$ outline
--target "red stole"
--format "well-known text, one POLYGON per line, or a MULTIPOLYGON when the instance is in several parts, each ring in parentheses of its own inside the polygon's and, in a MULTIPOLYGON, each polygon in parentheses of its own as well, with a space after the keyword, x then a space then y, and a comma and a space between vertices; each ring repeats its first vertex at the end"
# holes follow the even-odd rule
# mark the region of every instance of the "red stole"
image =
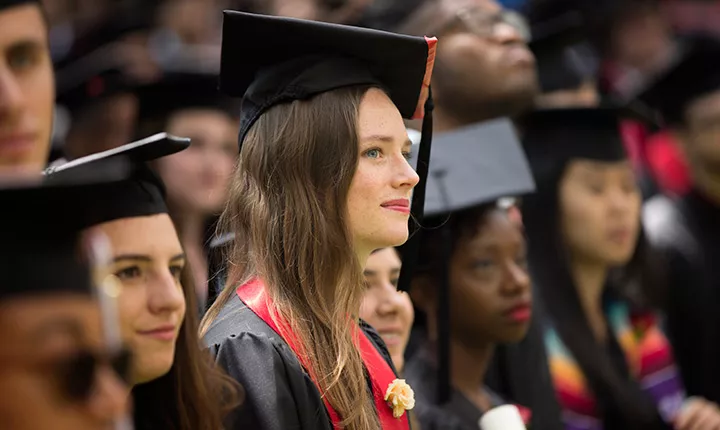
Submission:
MULTIPOLYGON (((409 430, 409 424, 406 412, 401 418, 394 418, 392 409, 384 399, 387 388, 397 378, 392 369, 378 351, 364 332, 359 329, 358 345, 363 361, 371 382, 375 405, 382 430, 409 430)), ((301 364, 306 370, 310 369, 305 361, 298 341, 289 329, 289 325, 276 314, 271 316, 270 310, 273 306, 272 300, 265 292, 264 284, 259 279, 255 279, 237 288, 237 295, 247 306, 282 338, 293 351, 301 364)), ((340 429, 341 418, 324 396, 323 401, 333 424, 334 428, 340 429)), ((314 381, 314 372, 308 372, 308 373, 314 381)))

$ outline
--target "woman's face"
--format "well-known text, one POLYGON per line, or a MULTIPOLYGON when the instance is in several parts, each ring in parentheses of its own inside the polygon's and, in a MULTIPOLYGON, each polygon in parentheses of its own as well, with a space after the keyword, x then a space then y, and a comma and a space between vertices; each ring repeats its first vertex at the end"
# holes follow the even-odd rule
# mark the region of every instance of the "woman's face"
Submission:
POLYGON ((407 161, 411 145, 400 113, 385 93, 377 89, 370 89, 363 98, 359 110, 358 128, 359 134, 359 161, 348 194, 349 227, 356 245, 369 251, 401 244, 407 240, 410 209, 410 198, 412 190, 420 179, 407 161))
POLYGON ((206 109, 194 109, 177 112, 170 119, 167 126, 167 132, 174 135, 191 138, 191 146, 186 150, 158 160, 158 170, 166 186, 169 200, 183 210, 188 210, 206 215, 219 212, 224 204, 229 183, 238 153, 237 138, 238 127, 230 116, 221 111, 206 109))
POLYGON ((566 245, 572 259, 615 266, 625 264, 630 260, 636 246, 640 225, 641 195, 629 163, 625 161, 611 163, 586 160, 573 160, 569 164, 559 186, 559 195, 561 230, 566 245))
POLYGON ((376 329, 385 343, 389 351, 396 369, 401 373, 404 366, 404 352, 408 342, 414 318, 414 310, 409 296, 405 293, 397 290, 397 285, 401 267, 401 262, 396 250, 391 247, 376 251, 370 255, 365 266, 364 275, 367 288, 364 295, 360 312, 360 317, 376 329))
POLYGON ((181 273, 185 265, 185 257, 172 222, 167 213, 151 216, 130 218, 112 221, 98 226, 108 237, 112 245, 114 259, 111 271, 122 281, 123 289, 119 301, 119 310, 123 334, 130 344, 134 353, 133 382, 139 384, 156 379, 169 371, 173 363, 177 338, 185 313, 186 305, 180 278, 181 273))
POLYGON ((462 238, 458 242, 450 262, 450 285, 454 336, 460 339, 463 343, 471 345, 478 342, 506 343, 517 342, 523 339, 529 326, 532 309, 532 295, 526 261, 526 244, 520 229, 504 210, 492 209, 484 218, 476 221, 480 224, 475 236, 462 238))
POLYGON ((0 420, 2 427, 20 430, 51 429, 67 430, 71 429, 86 430, 112 428, 111 424, 125 415, 129 408, 129 388, 112 369, 109 360, 101 360, 88 381, 85 373, 91 366, 78 359, 86 354, 108 357, 101 330, 101 318, 98 304, 88 297, 70 295, 54 296, 11 299, 0 304, 0 375, 0 420))

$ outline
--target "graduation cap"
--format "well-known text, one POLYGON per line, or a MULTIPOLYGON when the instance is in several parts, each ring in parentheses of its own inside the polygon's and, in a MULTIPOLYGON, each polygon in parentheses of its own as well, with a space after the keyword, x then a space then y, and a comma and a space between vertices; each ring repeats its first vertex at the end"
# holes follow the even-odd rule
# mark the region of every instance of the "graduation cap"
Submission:
MULTIPOLYGON (((432 132, 432 99, 429 88, 435 55, 437 39, 410 36, 375 30, 313 21, 229 11, 224 11, 221 60, 220 89, 228 95, 242 98, 239 143, 241 147, 249 129, 265 111, 277 104, 309 99, 318 94, 345 87, 360 85, 374 85, 383 88, 405 119, 424 117, 417 172, 421 180, 413 192, 411 228, 415 229, 412 219, 421 221, 432 132)), ((417 239, 412 235, 402 250, 404 264, 411 266, 417 254, 417 239)), ((401 289, 407 289, 410 280, 401 276, 399 283, 401 289)))
POLYGON ((165 133, 159 134, 109 150, 77 159, 50 169, 46 172, 47 182, 62 184, 89 169, 94 169, 98 165, 114 158, 123 157, 129 159, 134 168, 133 174, 125 180, 106 187, 91 196, 95 204, 81 215, 84 223, 88 225, 94 225, 119 219, 154 215, 168 212, 165 200, 165 189, 161 179, 147 166, 148 162, 182 151, 190 145, 189 139, 172 136, 165 133))
POLYGON ((64 184, 42 183, 26 184, 0 188, 0 199, 3 203, 3 209, 0 213, 0 301, 13 297, 44 294, 75 293, 90 294, 92 285, 88 262, 82 258, 80 246, 80 231, 91 226, 83 221, 83 214, 94 205, 93 196, 126 179, 128 174, 127 164, 120 159, 109 160, 80 176, 74 175, 64 184))
POLYGON ((531 26, 532 39, 528 45, 535 56, 539 81, 543 92, 549 92, 566 89, 574 89, 580 86, 586 78, 593 75, 596 66, 591 55, 590 47, 585 43, 587 38, 587 29, 581 14, 577 12, 568 12, 542 22, 536 23, 531 26))
POLYGON ((159 81, 139 87, 136 93, 140 101, 140 110, 139 117, 141 121, 154 120, 166 121, 173 113, 183 109, 198 108, 220 110, 232 114, 237 106, 237 101, 219 92, 217 74, 200 71, 185 70, 166 73, 159 81))
POLYGON ((0 11, 1 11, 8 8, 26 4, 31 3, 38 4, 39 6, 39 1, 37 0, 0 0, 0 11))
POLYGON ((683 47, 684 51, 677 62, 647 86, 636 96, 637 100, 658 111, 667 125, 682 125, 685 121, 685 113, 688 106, 694 101, 703 96, 720 90, 720 40, 711 36, 697 36, 688 40, 683 47))
MULTIPOLYGON (((504 118, 469 126, 449 133, 436 136, 431 156, 432 163, 428 178, 425 206, 425 216, 440 221, 442 251, 439 255, 449 258, 452 253, 452 227, 451 218, 454 214, 491 203, 503 197, 514 197, 533 192, 535 187, 531 171, 513 125, 509 119, 504 118)), ((449 289, 449 264, 446 260, 423 263, 440 265, 437 308, 438 336, 438 404, 444 404, 449 400, 451 391, 450 384, 450 319, 451 307, 449 289)), ((404 261, 402 271, 406 271, 404 261)))

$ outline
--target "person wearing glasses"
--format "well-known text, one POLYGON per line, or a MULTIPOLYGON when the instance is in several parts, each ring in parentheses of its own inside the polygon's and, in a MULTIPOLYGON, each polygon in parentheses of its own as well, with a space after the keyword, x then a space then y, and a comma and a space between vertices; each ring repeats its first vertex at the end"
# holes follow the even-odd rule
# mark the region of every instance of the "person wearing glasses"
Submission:
POLYGON ((129 409, 129 386, 125 379, 128 375, 130 356, 117 341, 114 345, 105 333, 117 327, 110 314, 104 314, 93 292, 95 288, 90 271, 90 255, 80 253, 82 223, 81 218, 90 201, 87 195, 107 185, 98 175, 97 182, 55 186, 32 185, 0 189, 0 199, 3 203, 0 222, 0 338, 0 426, 7 429, 20 430, 54 429, 59 430, 93 430, 108 429, 114 424, 123 422, 129 409))
POLYGON ((53 71, 48 42, 48 30, 39 1, 30 0, 0 0, 0 93, 0 174, 16 176, 20 174, 31 173, 39 174, 46 165, 50 148, 55 90, 53 71))
POLYGON ((428 34, 443 39, 443 45, 436 58, 436 71, 433 76, 434 128, 436 132, 448 131, 461 126, 501 117, 515 117, 530 107, 538 90, 538 83, 534 58, 527 45, 529 31, 522 17, 514 12, 504 9, 494 0, 440 0, 426 2, 400 26, 399 32, 414 35, 428 34))

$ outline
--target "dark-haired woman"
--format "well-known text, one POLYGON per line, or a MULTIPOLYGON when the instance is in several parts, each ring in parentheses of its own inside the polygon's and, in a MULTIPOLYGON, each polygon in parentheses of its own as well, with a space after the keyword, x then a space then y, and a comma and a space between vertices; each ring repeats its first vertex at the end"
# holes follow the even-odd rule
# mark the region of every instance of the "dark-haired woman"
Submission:
POLYGON ((107 237, 110 245, 109 270, 116 278, 122 289, 118 299, 118 311, 122 335, 129 343, 134 356, 130 371, 136 429, 201 430, 217 430, 221 428, 224 410, 235 406, 236 384, 216 368, 209 355, 202 349, 198 335, 198 321, 194 286, 186 264, 186 258, 175 228, 168 214, 162 182, 144 163, 188 148, 189 140, 158 135, 108 151, 77 159, 65 165, 56 166, 49 174, 49 180, 61 182, 96 166, 100 162, 120 155, 135 160, 135 171, 130 178, 97 190, 89 197, 95 203, 82 214, 84 220, 107 237))
POLYGON ((530 270, 545 310, 545 339, 553 382, 562 410, 562 420, 567 430, 720 429, 720 413, 715 405, 701 399, 686 399, 670 346, 650 305, 660 285, 648 268, 649 251, 643 240, 640 222, 641 197, 618 130, 618 120, 624 113, 614 107, 537 111, 527 119, 525 147, 533 167, 538 192, 523 201, 523 219, 528 236, 530 270))

